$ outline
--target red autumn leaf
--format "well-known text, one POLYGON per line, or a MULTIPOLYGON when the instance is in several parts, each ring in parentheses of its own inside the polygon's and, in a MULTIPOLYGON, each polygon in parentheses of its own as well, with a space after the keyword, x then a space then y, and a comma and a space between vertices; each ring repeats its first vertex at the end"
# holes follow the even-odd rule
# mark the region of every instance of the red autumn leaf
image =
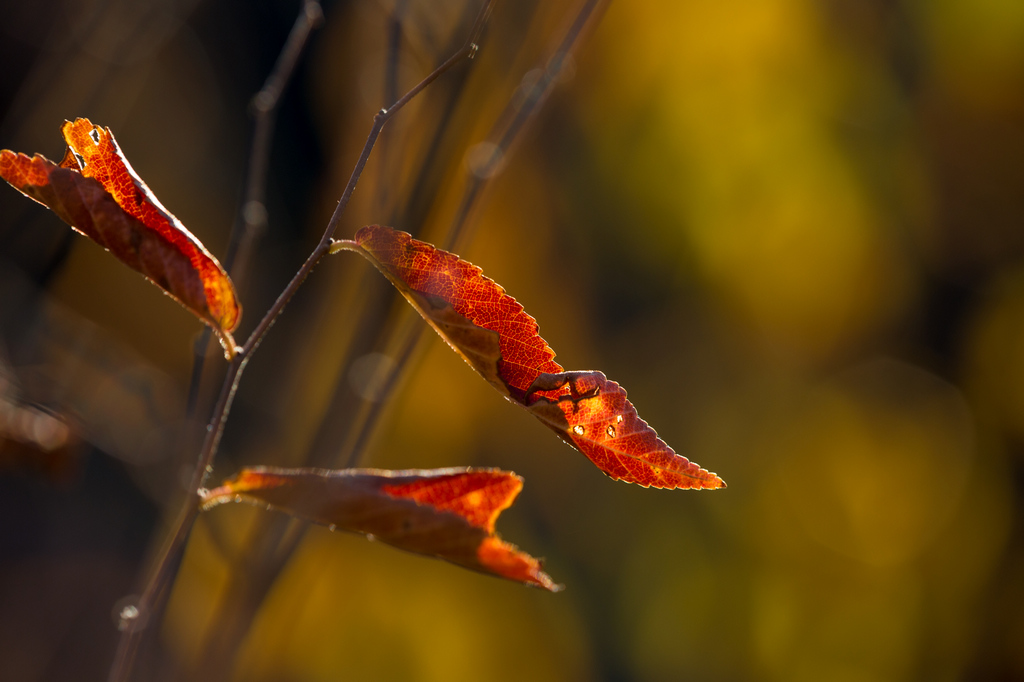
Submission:
POLYGON ((332 528, 361 533, 407 551, 440 558, 460 566, 553 591, 560 590, 542 570, 539 561, 500 539, 493 529, 500 512, 509 507, 522 488, 522 479, 513 473, 494 469, 453 468, 449 469, 392 471, 372 469, 325 470, 258 467, 244 469, 236 476, 203 496, 202 505, 205 509, 230 501, 247 501, 265 505, 332 528))
POLYGON ((712 489, 725 487, 724 480, 674 452, 637 413, 621 387, 598 371, 566 372, 554 359, 554 352, 539 335, 536 321, 497 283, 483 275, 480 268, 451 254, 389 227, 374 225, 359 229, 353 241, 338 241, 334 250, 355 250, 369 259, 389 279, 437 332, 486 380, 557 432, 566 442, 583 453, 609 477, 647 487, 712 489))
POLYGON ((235 345, 230 333, 237 325, 241 312, 233 284, 221 265, 205 248, 157 199, 129 165, 109 129, 93 125, 88 119, 79 118, 72 122, 66 121, 60 129, 68 146, 59 166, 37 153, 34 157, 5 150, 0 151, 0 177, 27 196, 48 207, 77 231, 93 239, 130 267, 144 275, 205 322, 217 333, 229 357, 235 352, 235 345))
POLYGON ((674 452, 638 414, 620 385, 607 379, 602 372, 584 371, 540 375, 528 394, 528 410, 589 459, 611 478, 657 488, 672 489, 713 489, 725 487, 725 482, 719 477, 674 452))
POLYGON ((553 359, 555 354, 539 335, 536 321, 524 311, 522 306, 476 266, 429 244, 412 238, 410 234, 374 224, 359 230, 353 243, 342 241, 369 258, 446 341, 475 369, 500 391, 521 403, 534 380, 541 374, 561 372, 563 368, 553 359))

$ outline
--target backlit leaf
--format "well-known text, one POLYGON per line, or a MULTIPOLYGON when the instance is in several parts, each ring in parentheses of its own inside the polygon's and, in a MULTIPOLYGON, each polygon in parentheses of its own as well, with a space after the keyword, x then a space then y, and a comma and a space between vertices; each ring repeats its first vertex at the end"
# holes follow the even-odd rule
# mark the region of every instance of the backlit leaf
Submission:
POLYGON ((554 359, 554 352, 539 335, 536 321, 523 310, 522 306, 476 266, 456 256, 389 227, 374 225, 360 229, 352 241, 336 242, 335 250, 355 250, 369 259, 390 280, 435 330, 483 377, 505 395, 527 409, 612 478, 648 487, 712 489, 725 487, 724 480, 674 452, 637 413, 621 387, 597 371, 566 372, 554 359))
POLYGON ((555 354, 539 335, 536 321, 524 311, 522 306, 476 266, 454 255, 412 238, 410 234, 374 224, 359 230, 354 241, 356 248, 382 271, 420 313, 463 358, 498 390, 521 403, 534 380, 541 374, 561 372, 563 368, 553 359, 555 354))
POLYGON ((59 166, 38 153, 33 157, 7 150, 0 151, 0 176, 19 191, 48 207, 77 231, 93 239, 130 267, 144 275, 212 327, 219 336, 229 358, 234 354, 235 345, 230 333, 237 325, 241 312, 233 284, 221 265, 205 248, 157 199, 129 165, 108 128, 93 125, 88 119, 79 118, 72 122, 66 120, 61 130, 68 147, 59 166))
POLYGON ((516 474, 495 469, 452 468, 448 469, 394 471, 371 469, 324 470, 257 467, 245 469, 220 487, 205 494, 202 503, 204 510, 230 501, 246 501, 269 506, 332 528, 361 533, 404 550, 443 559, 467 568, 550 590, 560 590, 542 570, 539 561, 500 539, 493 530, 498 515, 512 504, 524 484, 516 474))
POLYGON ((620 385, 607 379, 602 372, 586 371, 540 375, 528 395, 528 410, 589 459, 611 478, 657 488, 674 489, 713 489, 727 487, 721 478, 674 452, 638 414, 620 385))

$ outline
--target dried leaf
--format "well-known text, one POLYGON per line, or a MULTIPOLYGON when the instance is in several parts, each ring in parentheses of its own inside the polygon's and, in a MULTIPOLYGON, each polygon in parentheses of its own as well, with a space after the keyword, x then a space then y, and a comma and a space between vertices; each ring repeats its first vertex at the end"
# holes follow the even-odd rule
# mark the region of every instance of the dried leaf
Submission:
POLYGON ((539 335, 536 321, 524 311, 522 306, 476 266, 429 244, 412 238, 410 234, 374 224, 359 230, 354 241, 355 248, 377 266, 431 325, 472 367, 501 392, 522 404, 529 387, 541 373, 559 373, 563 368, 553 359, 555 354, 539 335))
POLYGON ((220 487, 205 494, 202 503, 204 510, 225 502, 244 501, 266 505, 330 527, 364 534, 401 549, 443 559, 467 568, 554 591, 561 589, 541 569, 540 562, 500 539, 494 532, 495 521, 501 512, 510 506, 522 487, 522 479, 513 473, 494 469, 453 468, 449 469, 393 471, 370 469, 327 470, 257 467, 245 469, 220 487))
POLYGON ((648 487, 671 489, 713 489, 727 487, 721 478, 674 452, 638 414, 620 385, 607 379, 603 373, 594 371, 541 374, 528 393, 528 410, 552 429, 569 444, 579 450, 609 477, 648 487))
POLYGON ((369 259, 456 351, 493 386, 539 418, 610 477, 646 487, 712 489, 725 487, 724 480, 674 452, 645 421, 639 418, 625 391, 598 371, 563 372, 548 344, 539 336, 537 323, 514 298, 473 264, 392 228, 375 225, 361 228, 352 241, 337 242, 336 249, 355 250, 369 259))
POLYGON ((230 358, 235 353, 235 345, 230 333, 237 325, 241 312, 233 284, 221 265, 205 248, 157 199, 129 165, 109 129, 93 125, 88 119, 79 118, 72 122, 66 120, 61 130, 68 147, 59 166, 37 153, 33 158, 6 150, 0 151, 0 177, 27 196, 48 207, 77 231, 94 240, 131 268, 141 273, 213 328, 230 358))

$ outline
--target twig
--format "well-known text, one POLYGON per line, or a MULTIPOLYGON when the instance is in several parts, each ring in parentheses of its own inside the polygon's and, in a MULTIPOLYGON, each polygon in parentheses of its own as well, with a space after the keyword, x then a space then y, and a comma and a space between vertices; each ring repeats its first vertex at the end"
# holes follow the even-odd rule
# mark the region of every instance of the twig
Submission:
POLYGON ((265 195, 272 136, 275 128, 277 111, 281 96, 292 75, 312 31, 323 22, 323 13, 318 0, 305 0, 300 12, 275 65, 260 91, 253 98, 250 105, 254 115, 254 123, 245 188, 240 214, 241 229, 233 230, 223 265, 229 271, 237 287, 243 275, 253 243, 266 226, 267 216, 265 205, 265 195))
POLYGON ((198 466, 193 473, 188 496, 157 559, 154 570, 137 604, 125 606, 120 613, 120 627, 122 634, 109 677, 110 682, 122 682, 128 679, 142 636, 150 622, 161 612, 159 605, 163 603, 165 595, 180 564, 186 543, 199 511, 196 495, 213 460, 213 454, 219 441, 238 383, 238 379, 248 361, 247 357, 237 357, 230 365, 205 439, 198 466))
MULTIPOLYGON (((387 36, 388 45, 386 66, 384 71, 383 98, 385 102, 394 101, 398 96, 398 72, 403 21, 407 0, 396 0, 388 25, 387 36)), ((388 186, 384 179, 389 169, 390 151, 390 146, 387 135, 380 142, 378 154, 379 161, 378 166, 377 199, 379 209, 386 209, 388 202, 388 186)))
POLYGON ((374 116, 373 125, 347 184, 319 243, 253 331, 230 365, 191 479, 187 498, 179 514, 150 579, 137 605, 127 607, 121 612, 122 635, 109 678, 110 682, 123 682, 129 678, 141 635, 145 628, 160 612, 158 606, 164 593, 168 590, 182 557, 190 533, 199 512, 197 497, 210 471, 241 376, 249 360, 272 325, 316 265, 328 252, 342 215, 349 202, 375 143, 384 125, 414 97, 458 62, 475 54, 478 48, 476 43, 490 13, 494 0, 486 0, 466 42, 459 50, 389 107, 380 111, 374 116))
POLYGON ((499 117, 486 142, 487 148, 481 147, 488 156, 483 159, 477 159, 470 169, 470 179, 443 248, 457 251, 465 237, 465 231, 469 216, 475 207, 483 191, 494 177, 500 173, 514 145, 529 122, 534 120, 562 75, 565 66, 585 29, 592 21, 597 22, 608 3, 603 0, 583 0, 558 47, 548 60, 539 77, 530 79, 539 69, 529 72, 505 109, 499 117))
MULTIPOLYGON (((255 243, 265 229, 267 218, 265 198, 272 138, 275 128, 278 105, 311 34, 323 22, 323 12, 318 0, 304 0, 294 24, 273 68, 259 91, 251 100, 250 107, 254 122, 246 166, 246 178, 223 264, 240 292, 255 243)), ((193 347, 193 365, 186 406, 186 424, 193 425, 197 411, 206 358, 211 355, 213 346, 211 329, 204 326, 193 347)))
POLYGON ((494 0, 487 0, 474 25, 469 38, 463 47, 407 92, 388 108, 381 109, 374 117, 370 132, 336 208, 319 243, 252 333, 238 354, 247 358, 258 346, 265 334, 274 323, 278 316, 319 261, 329 252, 333 237, 378 137, 385 124, 415 96, 458 62, 474 55, 478 48, 476 41, 490 13, 494 0))

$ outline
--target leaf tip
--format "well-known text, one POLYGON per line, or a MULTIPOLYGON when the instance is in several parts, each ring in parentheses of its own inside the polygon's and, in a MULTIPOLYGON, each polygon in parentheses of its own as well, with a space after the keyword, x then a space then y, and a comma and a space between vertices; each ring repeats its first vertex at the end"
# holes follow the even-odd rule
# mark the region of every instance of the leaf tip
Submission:
POLYGON ((542 560, 533 557, 521 551, 515 546, 502 540, 493 534, 483 540, 477 550, 477 556, 481 565, 491 572, 502 577, 531 586, 540 588, 553 592, 558 592, 564 589, 564 585, 556 584, 542 569, 542 560))
POLYGON ((716 473, 701 469, 700 472, 704 475, 697 489, 712 490, 727 488, 726 482, 716 473))

